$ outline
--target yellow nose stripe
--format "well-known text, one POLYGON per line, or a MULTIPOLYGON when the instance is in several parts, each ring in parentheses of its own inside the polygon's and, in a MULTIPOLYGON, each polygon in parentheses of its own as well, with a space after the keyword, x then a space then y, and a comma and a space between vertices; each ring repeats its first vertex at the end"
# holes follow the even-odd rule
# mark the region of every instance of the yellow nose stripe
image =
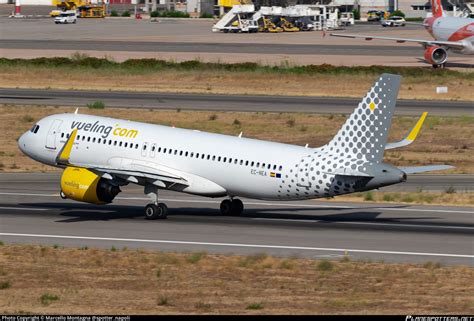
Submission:
POLYGON ((372 111, 376 108, 376 104, 375 106, 374 102, 371 102, 369 106, 369 107, 371 110, 372 111))

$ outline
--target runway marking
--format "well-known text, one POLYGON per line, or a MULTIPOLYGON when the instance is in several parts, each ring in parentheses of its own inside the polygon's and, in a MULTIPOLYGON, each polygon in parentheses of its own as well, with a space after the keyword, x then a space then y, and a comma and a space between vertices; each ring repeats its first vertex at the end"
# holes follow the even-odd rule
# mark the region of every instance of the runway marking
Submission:
POLYGON ((0 207, 0 209, 16 210, 39 211, 44 211, 49 209, 38 208, 34 208, 18 207, 0 207))
MULTIPOLYGON (((363 207, 339 205, 331 205, 317 204, 311 205, 307 204, 283 203, 255 202, 250 201, 244 203, 250 205, 264 206, 287 207, 318 208, 332 208, 353 209, 376 210, 402 211, 419 212, 451 213, 464 214, 474 214, 474 211, 451 210, 431 209, 406 208, 388 207, 363 207)), ((189 199, 174 199, 160 198, 161 201, 191 203, 220 204, 220 201, 189 199)), ((16 193, 0 192, 0 195, 32 196, 49 197, 59 197, 59 194, 23 193, 16 193)), ((115 197, 119 200, 149 200, 149 198, 143 197, 115 197)))
POLYGON ((296 246, 275 245, 255 244, 233 243, 208 242, 186 241, 162 240, 140 239, 115 238, 107 237, 74 236, 66 235, 53 235, 33 234, 11 233, 0 233, 0 236, 25 237, 38 238, 74 239, 86 240, 107 241, 133 242, 144 243, 170 244, 189 245, 200 245, 209 246, 232 247, 255 248, 277 249, 294 250, 323 251, 331 252, 356 253, 389 254, 396 255, 419 256, 452 257, 461 258, 474 258, 474 255, 462 254, 441 253, 419 252, 392 251, 386 250, 373 250, 342 248, 328 248, 296 246))
POLYGON ((421 228, 419 227, 426 228, 431 228, 454 229, 463 229, 474 230, 474 227, 452 226, 427 225, 425 224, 414 224, 392 223, 383 223, 373 222, 375 223, 365 222, 349 221, 343 222, 339 221, 317 220, 301 220, 297 219, 269 218, 251 218, 254 220, 268 220, 275 221, 298 222, 322 223, 341 224, 347 224, 366 225, 389 226, 412 227, 421 228))

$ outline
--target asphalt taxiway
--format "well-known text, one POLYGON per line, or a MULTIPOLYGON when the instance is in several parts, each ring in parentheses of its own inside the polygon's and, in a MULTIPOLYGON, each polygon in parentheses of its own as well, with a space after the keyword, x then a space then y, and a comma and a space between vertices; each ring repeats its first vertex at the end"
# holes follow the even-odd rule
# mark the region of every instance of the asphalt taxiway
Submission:
MULTIPOLYGON (((330 113, 339 114, 352 112, 359 102, 360 98, 305 97, 297 96, 232 95, 198 94, 164 93, 138 92, 103 91, 53 90, 29 89, 0 88, 0 104, 52 105, 57 106, 70 106, 81 107, 99 100, 110 107, 172 109, 193 110, 260 112, 290 112, 313 113, 330 113)), ((427 110, 431 115, 448 116, 473 115, 474 111, 474 103, 467 101, 404 100, 400 99, 397 103, 397 115, 418 115, 427 110)))
POLYGON ((319 258, 338 258, 347 254, 353 259, 382 260, 393 262, 421 262, 432 261, 447 264, 459 264, 474 265, 474 207, 464 207, 388 205, 361 203, 343 203, 319 201, 306 201, 285 203, 250 200, 244 200, 246 211, 242 217, 221 217, 218 210, 220 200, 167 192, 162 192, 159 198, 171 208, 168 220, 144 221, 142 212, 147 200, 139 186, 127 186, 112 205, 97 206, 60 199, 58 195, 59 174, 1 174, 0 179, 0 240, 10 243, 56 244, 66 246, 77 246, 146 248, 167 251, 206 251, 212 253, 226 253, 245 254, 266 252, 274 255, 319 258))

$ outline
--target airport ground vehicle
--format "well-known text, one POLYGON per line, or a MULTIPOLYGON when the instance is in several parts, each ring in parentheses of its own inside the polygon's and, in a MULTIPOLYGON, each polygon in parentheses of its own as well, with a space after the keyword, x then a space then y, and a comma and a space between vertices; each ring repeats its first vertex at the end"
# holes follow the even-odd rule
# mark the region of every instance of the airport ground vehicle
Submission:
POLYGON ((71 24, 69 23, 75 24, 77 21, 77 16, 75 11, 64 11, 66 12, 62 12, 57 16, 56 16, 54 20, 55 24, 71 24))
POLYGON ((387 141, 401 80, 400 75, 382 74, 376 81, 334 137, 326 145, 316 148, 245 138, 197 131, 76 113, 56 114, 43 118, 19 138, 18 145, 22 152, 37 161, 64 169, 61 179, 60 192, 61 197, 94 204, 104 204, 112 202, 124 186, 133 183, 144 187, 144 193, 152 200, 145 208, 145 219, 166 219, 168 208, 164 203, 159 203, 158 192, 163 189, 209 197, 225 197, 220 206, 221 215, 240 215, 245 207, 239 197, 267 200, 287 201, 320 198, 365 191, 406 181, 408 174, 452 168, 442 165, 397 168, 384 162, 384 150, 407 146, 414 141, 426 117, 425 112, 410 132, 403 140, 393 143, 387 141))
POLYGON ((346 26, 355 24, 355 21, 353 12, 342 12, 340 15, 340 23, 342 26, 346 26))
POLYGON ((263 24, 260 26, 259 31, 262 32, 268 32, 272 33, 281 32, 285 31, 280 27, 276 25, 268 18, 263 18, 262 20, 263 24))
POLYGON ((392 16, 387 19, 380 20, 382 21, 381 24, 384 27, 392 27, 405 26, 406 22, 404 18, 399 16, 392 16))
POLYGON ((423 25, 433 38, 433 40, 378 36, 354 34, 330 34, 333 36, 351 38, 361 38, 367 40, 379 39, 384 40, 395 41, 399 43, 412 42, 422 45, 424 49, 424 59, 435 68, 444 68, 448 59, 448 49, 458 53, 466 55, 474 55, 474 22, 471 18, 446 16, 440 0, 431 0, 432 13, 425 18, 423 25))
POLYGON ((105 18, 105 4, 93 3, 89 0, 53 0, 52 4, 58 8, 51 11, 50 16, 54 17, 59 16, 62 12, 71 11, 77 11, 78 12, 77 16, 83 18, 105 18))
POLYGON ((376 10, 369 10, 367 13, 367 21, 380 21, 384 16, 384 11, 376 10))
POLYGON ((276 25, 281 28, 286 32, 296 32, 300 31, 300 29, 292 24, 287 19, 283 17, 279 17, 277 20, 276 25))

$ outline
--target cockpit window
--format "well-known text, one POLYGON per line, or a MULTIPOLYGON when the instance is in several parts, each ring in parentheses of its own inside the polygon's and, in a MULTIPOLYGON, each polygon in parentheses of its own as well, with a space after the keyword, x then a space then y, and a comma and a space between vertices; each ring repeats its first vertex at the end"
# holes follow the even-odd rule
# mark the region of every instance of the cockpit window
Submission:
POLYGON ((36 134, 38 131, 40 126, 36 124, 29 130, 33 133, 36 134))

